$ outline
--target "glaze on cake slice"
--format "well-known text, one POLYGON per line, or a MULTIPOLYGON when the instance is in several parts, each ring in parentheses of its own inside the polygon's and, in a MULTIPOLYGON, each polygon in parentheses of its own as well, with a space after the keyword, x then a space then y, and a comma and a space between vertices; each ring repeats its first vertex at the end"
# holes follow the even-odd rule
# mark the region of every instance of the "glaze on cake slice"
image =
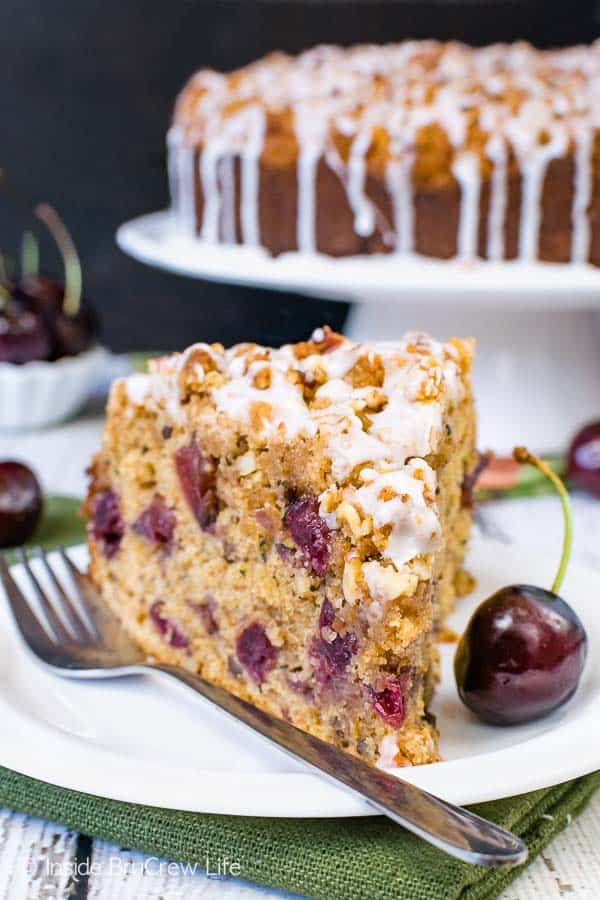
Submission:
POLYGON ((179 663, 261 707, 373 763, 390 766, 423 763, 438 759, 437 734, 427 709, 437 672, 436 630, 453 604, 470 526, 470 505, 463 489, 476 462, 474 447, 474 415, 469 381, 471 342, 439 343, 419 333, 394 342, 357 344, 323 327, 308 341, 275 349, 245 343, 225 350, 219 345, 194 344, 182 354, 151 361, 149 374, 134 374, 113 384, 101 450, 95 458, 87 504, 92 578, 131 635, 156 659, 179 663))

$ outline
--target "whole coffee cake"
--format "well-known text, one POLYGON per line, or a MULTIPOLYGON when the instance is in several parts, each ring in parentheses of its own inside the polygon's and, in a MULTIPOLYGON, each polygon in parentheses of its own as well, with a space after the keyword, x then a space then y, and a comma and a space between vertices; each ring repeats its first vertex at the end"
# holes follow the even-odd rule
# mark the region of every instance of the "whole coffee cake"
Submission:
POLYGON ((101 449, 94 461, 88 500, 91 577, 129 632, 153 658, 186 666, 245 699, 373 763, 389 766, 424 763, 438 759, 436 728, 427 710, 437 672, 436 630, 453 604, 470 527, 470 474, 476 464, 473 408, 469 378, 472 350, 469 340, 439 343, 422 334, 409 334, 400 341, 357 344, 323 327, 308 341, 273 349, 248 343, 226 350, 220 345, 195 344, 183 353, 151 361, 149 374, 134 374, 113 384, 101 449))
POLYGON ((317 47, 294 58, 279 52, 229 75, 203 69, 191 79, 179 97, 168 141, 172 201, 179 229, 204 241, 260 245, 274 254, 296 250, 340 256, 376 252, 417 253, 439 258, 600 262, 600 145, 599 140, 600 44, 540 52, 524 42, 475 49, 458 43, 412 41, 384 46, 317 47))

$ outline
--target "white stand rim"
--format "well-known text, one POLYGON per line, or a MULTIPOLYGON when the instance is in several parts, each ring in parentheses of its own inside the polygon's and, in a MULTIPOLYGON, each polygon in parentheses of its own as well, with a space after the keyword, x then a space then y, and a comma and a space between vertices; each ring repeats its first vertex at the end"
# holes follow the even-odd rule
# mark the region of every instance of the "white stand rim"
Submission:
POLYGON ((483 299, 487 306, 499 302, 513 306, 555 306, 580 309, 600 307, 600 269, 586 264, 567 264, 511 262, 507 263, 446 261, 430 259, 416 255, 398 256, 392 254, 331 258, 321 254, 289 253, 274 258, 260 247, 203 243, 196 237, 186 235, 178 228, 169 209, 142 216, 120 226, 116 234, 117 243, 124 252, 149 265, 191 277, 257 287, 296 291, 305 295, 344 301, 358 299, 362 302, 400 302, 404 299, 451 299, 480 306, 483 299))

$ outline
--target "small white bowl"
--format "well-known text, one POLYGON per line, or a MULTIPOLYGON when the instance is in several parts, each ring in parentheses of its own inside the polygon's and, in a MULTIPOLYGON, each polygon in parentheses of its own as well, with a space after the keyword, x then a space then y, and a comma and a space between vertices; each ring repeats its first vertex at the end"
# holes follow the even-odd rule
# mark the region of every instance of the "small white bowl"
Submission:
POLYGON ((34 361, 19 365, 0 362, 0 430, 20 430, 45 427, 62 421, 77 412, 84 404, 106 367, 110 354, 99 345, 75 356, 65 356, 53 362, 34 361))

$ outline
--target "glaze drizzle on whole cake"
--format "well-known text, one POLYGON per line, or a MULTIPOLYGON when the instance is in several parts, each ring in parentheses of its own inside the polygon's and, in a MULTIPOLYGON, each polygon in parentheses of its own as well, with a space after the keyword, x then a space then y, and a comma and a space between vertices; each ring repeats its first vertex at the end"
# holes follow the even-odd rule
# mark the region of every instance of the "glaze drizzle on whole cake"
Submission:
POLYGON ((524 42, 476 49, 460 44, 422 41, 348 48, 321 45, 294 58, 278 53, 228 75, 202 70, 192 78, 180 96, 168 139, 171 191, 179 227, 206 240, 265 246, 275 252, 291 248, 309 252, 319 249, 341 255, 348 251, 424 252, 445 257, 534 260, 539 256, 546 179, 553 161, 569 162, 561 205, 565 233, 560 250, 543 248, 542 256, 583 263, 591 257, 590 207, 593 202, 600 79, 600 44, 540 52, 524 42), (350 214, 355 241, 327 234, 319 241, 319 214, 326 232, 327 210, 320 210, 320 166, 339 181, 350 214), (418 237, 427 220, 418 208, 439 194, 441 204, 456 202, 447 189, 457 192, 457 221, 451 247, 418 237), (270 239, 261 204, 276 218, 284 213, 272 195, 277 188, 291 195, 284 214, 294 214, 293 231, 279 247, 270 239), (294 173, 287 181, 270 181, 267 175, 288 169, 294 173), (506 239, 515 216, 517 234, 506 239))

